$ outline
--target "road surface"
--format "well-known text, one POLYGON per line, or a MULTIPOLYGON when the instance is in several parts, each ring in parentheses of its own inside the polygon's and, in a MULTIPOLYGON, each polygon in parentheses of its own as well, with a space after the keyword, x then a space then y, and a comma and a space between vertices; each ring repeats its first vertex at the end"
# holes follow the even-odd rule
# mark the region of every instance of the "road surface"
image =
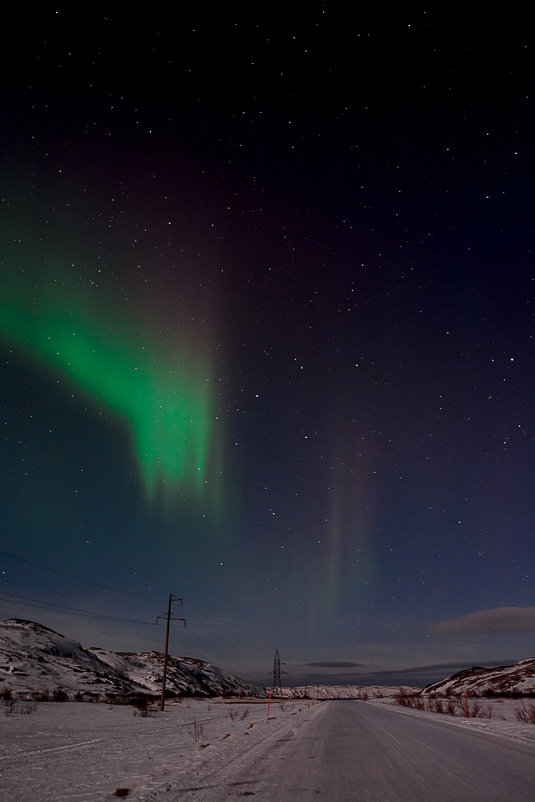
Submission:
POLYGON ((295 724, 265 739, 209 775, 199 776, 196 784, 178 785, 157 799, 161 802, 175 800, 214 802, 247 798, 267 802, 300 802, 305 799, 320 802, 514 802, 533 802, 535 798, 535 744, 473 729, 461 722, 456 725, 440 716, 414 715, 392 707, 353 701, 330 701, 314 707, 295 724))

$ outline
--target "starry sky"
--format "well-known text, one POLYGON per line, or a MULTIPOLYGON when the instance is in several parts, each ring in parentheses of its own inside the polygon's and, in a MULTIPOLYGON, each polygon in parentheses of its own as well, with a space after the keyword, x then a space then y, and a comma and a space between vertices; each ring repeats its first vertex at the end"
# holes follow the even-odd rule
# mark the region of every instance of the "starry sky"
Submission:
POLYGON ((115 2, 82 10, 67 3, 20 3, 1 57, 0 176, 0 617, 30 618, 83 642, 119 650, 162 649, 168 593, 178 596, 171 642, 171 652, 204 658, 257 682, 269 683, 275 649, 280 651, 285 683, 325 682, 426 684, 467 666, 508 662, 534 655, 535 455, 534 86, 533 35, 524 14, 503 1, 474 3, 471 18, 461 18, 443 3, 342 11, 341 3, 310 3, 305 13, 274 13, 228 6, 217 14, 115 2))

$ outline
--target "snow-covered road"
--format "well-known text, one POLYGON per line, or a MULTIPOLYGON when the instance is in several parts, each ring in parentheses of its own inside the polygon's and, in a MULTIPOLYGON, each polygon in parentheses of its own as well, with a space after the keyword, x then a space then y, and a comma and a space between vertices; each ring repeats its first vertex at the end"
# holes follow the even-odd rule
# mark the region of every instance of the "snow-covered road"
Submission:
POLYGON ((514 700, 495 702, 492 720, 456 718, 394 706, 395 699, 343 701, 272 700, 268 723, 266 703, 253 700, 185 699, 181 704, 170 703, 164 712, 145 718, 133 715, 133 708, 81 703, 43 703, 25 713, 24 703, 18 703, 12 713, 6 704, 0 719, 0 802, 103 802, 117 798, 116 789, 124 789, 129 802, 222 802, 249 797, 266 802, 313 800, 320 802, 370 801, 379 802, 522 802, 535 800, 535 726, 517 721, 513 711, 522 705, 514 700))
POLYGON ((303 712, 297 720, 265 738, 211 774, 205 772, 197 785, 185 784, 156 797, 160 802, 187 799, 193 801, 213 802, 250 796, 266 802, 298 802, 303 799, 323 802, 367 801, 380 802, 505 802, 509 800, 532 802, 535 798, 535 741, 512 740, 491 730, 483 731, 470 727, 471 723, 440 716, 414 715, 396 707, 349 701, 335 701, 321 704, 303 712))

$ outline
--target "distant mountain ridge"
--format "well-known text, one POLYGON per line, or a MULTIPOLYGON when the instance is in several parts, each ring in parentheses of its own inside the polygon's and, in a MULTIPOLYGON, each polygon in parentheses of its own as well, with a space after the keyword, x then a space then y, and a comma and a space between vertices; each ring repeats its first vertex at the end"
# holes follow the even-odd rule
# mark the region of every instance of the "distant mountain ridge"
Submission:
POLYGON ((508 695, 535 696, 535 658, 529 658, 509 666, 502 666, 495 668, 474 667, 457 673, 445 679, 427 686, 423 689, 422 694, 458 695, 463 693, 466 686, 467 693, 474 696, 495 695, 508 695))
MULTIPOLYGON (((86 694, 97 695, 102 698, 114 694, 157 694, 161 691, 163 664, 163 654, 153 651, 138 654, 122 652, 114 652, 96 647, 86 649, 78 642, 68 638, 38 623, 19 619, 10 619, 0 622, 0 693, 5 689, 18 693, 53 693, 61 688, 69 695, 86 694)), ((192 658, 168 656, 166 692, 183 696, 265 696, 265 690, 245 682, 236 676, 206 662, 192 658)))

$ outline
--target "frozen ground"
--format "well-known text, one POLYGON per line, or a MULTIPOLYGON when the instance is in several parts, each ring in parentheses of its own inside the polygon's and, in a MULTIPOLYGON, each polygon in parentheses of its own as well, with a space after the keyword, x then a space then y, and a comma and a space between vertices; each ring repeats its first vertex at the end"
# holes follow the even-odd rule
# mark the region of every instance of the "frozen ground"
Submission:
POLYGON ((40 703, 36 711, 28 713, 0 711, 0 799, 4 802, 68 802, 90 802, 114 799, 116 789, 129 789, 127 799, 166 802, 181 800, 215 802, 249 796, 265 802, 316 800, 323 802, 355 801, 490 802, 535 800, 535 726, 517 722, 513 711, 521 705, 518 701, 493 702, 493 711, 505 719, 465 719, 411 710, 393 705, 391 700, 307 702, 299 699, 271 703, 270 722, 266 723, 266 704, 250 701, 229 704, 221 700, 191 700, 168 705, 166 711, 146 718, 133 715, 133 708, 81 703, 40 703))

